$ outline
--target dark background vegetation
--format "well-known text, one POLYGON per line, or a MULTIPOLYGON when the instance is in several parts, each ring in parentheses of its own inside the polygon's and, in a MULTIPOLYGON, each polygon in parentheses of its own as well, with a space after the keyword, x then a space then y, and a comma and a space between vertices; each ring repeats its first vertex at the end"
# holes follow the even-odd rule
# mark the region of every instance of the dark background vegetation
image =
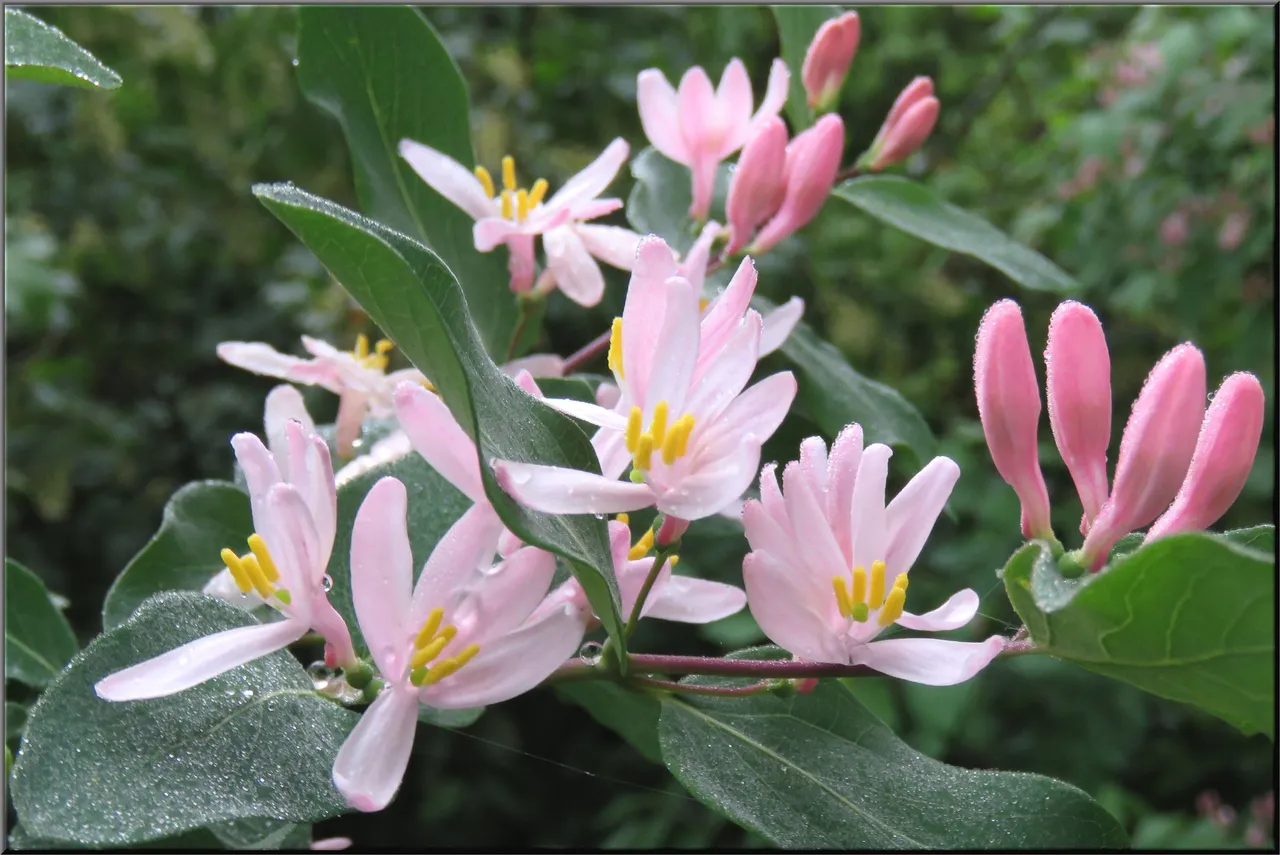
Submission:
MULTIPOLYGON (((303 331, 346 345, 367 323, 315 261, 248 193, 251 182, 285 180, 355 207, 348 154, 338 125, 301 98, 293 76, 293 8, 62 7, 36 10, 122 75, 125 86, 108 94, 19 82, 6 85, 6 550, 72 601, 68 612, 83 642, 100 630, 99 606, 109 582, 157 527, 166 498, 185 481, 228 477, 231 432, 260 429, 262 396, 272 383, 218 363, 213 346, 223 339, 264 340, 293 353, 303 331)), ((842 100, 852 158, 868 144, 897 92, 916 74, 932 75, 944 106, 937 131, 905 171, 1035 247, 1078 278, 1109 333, 1116 404, 1112 451, 1148 368, 1171 346, 1191 338, 1205 351, 1212 386, 1233 370, 1255 371, 1274 402, 1274 10, 1269 8, 866 8, 862 43, 842 100)), ((916 748, 953 764, 1048 773, 1087 789, 1122 818, 1138 845, 1203 847, 1271 841, 1272 816, 1260 798, 1274 786, 1274 747, 1204 714, 1049 659, 1001 660, 968 685, 944 690, 878 680, 859 681, 862 699, 916 748)), ((939 592, 970 584, 984 595, 985 630, 1011 632, 1015 621, 992 573, 1018 545, 1017 501, 986 458, 971 387, 973 336, 984 308, 1005 295, 1023 303, 1033 349, 1041 349, 1054 296, 1021 292, 993 268, 930 247, 833 200, 815 223, 762 261, 761 290, 771 297, 804 296, 808 318, 865 374, 894 386, 918 407, 965 475, 921 562, 939 592)), ((490 710, 465 734, 423 727, 404 790, 388 812, 322 823, 317 834, 351 834, 359 845, 744 846, 753 839, 685 795, 678 785, 579 709, 546 690, 490 710)), ((478 162, 515 154, 523 173, 562 181, 617 135, 644 147, 634 101, 636 72, 657 65, 674 81, 693 63, 717 75, 730 56, 742 57, 760 88, 779 45, 767 8, 467 8, 427 9, 470 83, 478 162)), ((1273 520, 1274 423, 1269 416, 1253 476, 1221 528, 1273 520)), ((557 296, 550 307, 544 348, 567 354, 606 326, 607 307, 586 314, 557 296)), ((704 631, 648 626, 644 645, 737 646, 759 638, 747 618, 704 631)), ((1069 479, 1043 426, 1043 458, 1060 534, 1074 532, 1080 511, 1069 479)), ((334 399, 308 392, 313 414, 332 417, 334 399)), ((626 280, 610 279, 613 300, 626 280)))

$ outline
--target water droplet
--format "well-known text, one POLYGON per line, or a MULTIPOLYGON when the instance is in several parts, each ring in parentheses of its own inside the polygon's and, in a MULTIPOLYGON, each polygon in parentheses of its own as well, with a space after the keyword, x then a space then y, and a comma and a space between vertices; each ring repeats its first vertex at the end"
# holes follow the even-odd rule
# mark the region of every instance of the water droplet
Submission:
POLYGON ((590 664, 595 664, 599 662, 603 649, 603 645, 595 641, 590 641, 583 643, 579 650, 579 657, 590 664))
POLYGON ((605 519, 605 515, 601 513, 597 513, 593 514, 594 518, 598 520, 602 520, 605 519))
POLYGON ((361 439, 354 439, 351 444, 353 448, 358 448, 364 446, 364 441, 361 439))
POLYGON ((306 669, 308 677, 312 680, 314 688, 317 692, 324 692, 328 687, 335 674, 334 670, 329 668, 321 659, 310 664, 306 669))
POLYGON ((241 696, 245 698, 252 698, 255 694, 253 690, 249 689, 246 689, 241 692, 241 696))
POLYGON ((299 61, 296 57, 291 60, 293 66, 296 67, 299 65, 299 61))
POLYGON ((328 592, 332 590, 334 583, 332 577, 327 574, 322 576, 321 582, 321 586, 324 592, 328 592))

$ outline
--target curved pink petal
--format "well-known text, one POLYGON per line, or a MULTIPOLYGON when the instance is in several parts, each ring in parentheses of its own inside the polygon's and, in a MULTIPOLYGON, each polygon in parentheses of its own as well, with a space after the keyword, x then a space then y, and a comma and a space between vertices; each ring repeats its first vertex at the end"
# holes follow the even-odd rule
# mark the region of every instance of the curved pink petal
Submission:
POLYGON ((387 679, 397 681, 402 678, 411 639, 418 628, 410 625, 409 614, 413 583, 413 558, 406 526, 407 512, 407 491, 399 480, 388 476, 380 479, 370 490, 359 507, 353 524, 350 559, 352 600, 361 631, 378 668, 387 679))
MULTIPOLYGON (((655 236, 647 236, 640 241, 626 294, 623 312, 622 349, 623 374, 625 378, 619 377, 620 384, 641 393, 647 384, 658 336, 662 328, 667 300, 667 282, 678 274, 674 254, 664 240, 655 236)), ((633 403, 644 406, 643 395, 636 395, 633 403)))
POLYGON ((572 399, 547 398, 543 401, 549 406, 565 414, 597 426, 614 431, 625 431, 627 424, 627 419, 618 413, 604 408, 598 405, 572 399))
POLYGON ((788 95, 790 80, 790 73, 785 62, 781 58, 776 58, 771 66, 765 94, 759 107, 751 120, 751 127, 755 126, 770 118, 778 115, 785 104, 788 95))
POLYGON ((414 447, 438 473, 474 502, 486 502, 475 444, 458 423, 442 400, 417 384, 403 383, 396 387, 394 398, 396 413, 401 425, 414 447))
POLYGON ((645 616, 651 618, 697 624, 709 623, 737 613, 746 605, 747 600, 745 591, 732 585, 685 576, 673 575, 661 586, 655 584, 645 609, 645 616))
POLYGON ((386 807, 395 796, 407 767, 416 730, 419 703, 416 691, 402 685, 391 685, 380 694, 365 712, 338 752, 333 769, 333 782, 350 806, 365 812, 379 811, 386 807))
POLYGON ((538 548, 526 546, 517 550, 504 560, 486 571, 482 570, 480 579, 471 590, 479 597, 480 616, 478 620, 479 630, 470 640, 484 648, 490 641, 510 632, 526 620, 547 594, 556 570, 556 560, 554 555, 538 548))
MULTIPOLYGON (((668 401, 672 416, 683 412, 699 351, 699 320, 697 304, 698 297, 686 279, 674 277, 667 282, 667 297, 662 327, 658 334, 644 395, 644 409, 646 418, 652 416, 654 406, 660 401, 668 401)), ((624 347, 627 333, 624 329, 624 347)))
POLYGON ((803 595, 808 586, 798 585, 790 572, 769 553, 753 552, 744 557, 743 576, 749 609, 760 627, 773 642, 800 658, 822 662, 830 658, 826 655, 827 639, 831 632, 817 603, 808 602, 803 595))
POLYGON ((280 353, 267 343, 230 341, 219 343, 216 348, 216 355, 226 363, 260 375, 289 379, 297 368, 309 364, 307 360, 280 353))
POLYGON ((788 513, 795 535, 794 542, 797 552, 796 557, 811 575, 824 582, 836 577, 845 578, 849 569, 845 564, 841 551, 833 536, 818 498, 812 491, 799 462, 793 461, 784 468, 783 495, 787 505, 788 513))
POLYGON ((751 257, 743 259, 734 275, 725 289, 710 306, 705 317, 700 322, 700 345, 699 361, 706 361, 720 349, 737 328, 747 311, 757 283, 757 272, 751 257))
POLYGON ((573 221, 577 224, 608 215, 623 208, 624 202, 617 198, 605 198, 586 201, 576 204, 570 208, 561 210, 567 212, 567 216, 562 221, 558 216, 554 221, 567 223, 573 221))
POLYGON ((336 534, 337 518, 337 501, 335 480, 328 446, 323 438, 313 433, 308 434, 300 422, 291 421, 285 426, 291 461, 287 480, 299 489, 315 526, 321 552, 317 562, 326 567, 336 534))
POLYGON ((748 435, 735 444, 719 449, 706 461, 699 460, 697 469, 671 486, 655 483, 656 506, 666 514, 691 521, 717 513, 740 497, 754 478, 759 465, 760 441, 748 435))
POLYGON ((332 545, 322 546, 305 500, 295 486, 283 482, 273 486, 263 502, 267 521, 261 532, 280 575, 277 586, 288 591, 292 601, 285 609, 286 613, 306 620, 310 620, 310 592, 320 587, 332 545))
POLYGON ((399 142, 398 151, 420 177, 438 193, 476 220, 497 216, 499 207, 486 193, 481 183, 470 170, 435 149, 408 139, 404 139, 399 142))
POLYGON ((285 427, 286 423, 291 420, 298 421, 307 433, 314 433, 315 429, 314 422, 307 411, 302 395, 296 387, 288 384, 282 384, 273 388, 266 397, 264 408, 264 434, 267 439, 267 446, 276 462, 281 473, 287 476, 289 469, 289 458, 285 427))
POLYGON ((473 228, 473 239, 476 250, 480 252, 490 252, 498 246, 527 233, 527 229, 521 225, 496 215, 492 215, 483 219, 477 220, 473 228))
POLYGON ((745 535, 752 550, 768 552, 776 556, 794 555, 797 551, 792 538, 775 517, 760 501, 748 500, 743 504, 742 519, 745 535))
POLYGON ((756 367, 762 321, 758 313, 750 312, 747 317, 740 320, 730 337, 709 360, 700 362, 689 397, 683 409, 699 420, 714 420, 741 393, 756 367))
POLYGON ((605 284, 603 275, 597 263, 572 227, 562 226, 547 232, 543 235, 543 246, 546 253, 547 265, 562 292, 576 303, 585 307, 595 306, 603 296, 605 284))
POLYGON ((647 485, 613 480, 596 474, 566 468, 499 460, 493 467, 500 485, 506 492, 523 505, 532 509, 555 514, 590 513, 608 514, 638 510, 654 504, 654 493, 647 485))
POLYGON ((959 465, 947 457, 936 457, 918 473, 911 480, 886 507, 884 516, 885 542, 886 585, 891 585, 898 575, 909 570, 920 553, 960 475, 959 465))
MULTIPOLYGON (((751 84, 745 66, 739 58, 732 58, 723 72, 715 93, 717 119, 722 137, 735 139, 741 135, 741 128, 749 126, 752 114, 753 96, 751 84)), ((727 158, 736 148, 721 154, 727 158)))
POLYGON ((335 421, 335 444, 340 457, 351 458, 354 454, 354 442, 359 438, 368 409, 368 394, 348 386, 340 394, 338 411, 335 421))
POLYGON ((805 439, 800 442, 798 463, 813 496, 818 505, 819 513, 825 517, 825 500, 828 489, 828 481, 829 473, 827 447, 823 438, 814 436, 805 439))
POLYGON ((853 549, 852 562, 855 567, 862 566, 869 571, 873 562, 884 559, 887 542, 886 535, 886 510, 884 501, 889 459, 893 452, 888 446, 879 443, 868 446, 862 453, 851 504, 850 529, 853 549))
POLYGON ((956 593, 936 609, 921 615, 904 612, 896 622, 897 625, 907 629, 932 632, 957 629, 968 624, 976 614, 980 603, 979 595, 971 589, 965 589, 956 593))
POLYGON ((504 526, 489 503, 477 503, 465 512, 443 535, 426 562, 414 587, 408 621, 414 631, 426 620, 432 609, 439 607, 447 609, 453 605, 455 594, 476 580, 480 572, 493 566, 493 558, 504 526))
POLYGON ((802 317, 805 304, 800 297, 792 297, 783 305, 771 311, 763 317, 763 326, 759 346, 759 356, 763 357, 779 349, 785 342, 802 317))
POLYGON ((613 267, 624 270, 631 270, 634 264, 641 236, 637 233, 628 229, 616 226, 581 224, 574 227, 578 237, 591 255, 613 267))
POLYGON ((843 429, 832 444, 828 456, 828 490, 826 498, 826 516, 831 525, 832 533, 840 547, 846 566, 853 567, 851 516, 854 487, 863 449, 863 432, 860 425, 853 423, 843 429))
POLYGON ((790 409, 796 393, 797 387, 794 375, 788 370, 767 377, 748 388, 727 406, 711 428, 698 440, 699 444, 715 444, 738 437, 754 437, 760 444, 768 439, 778 428, 790 409))
POLYGON ((267 624, 235 628, 200 638, 158 656, 112 674, 95 684, 95 690, 99 697, 109 701, 133 701, 168 696, 205 682, 245 663, 281 649, 302 637, 308 629, 306 622, 288 619, 267 624))
POLYGON ((688 150, 680 126, 676 92, 662 72, 656 69, 646 69, 637 76, 637 102, 643 130, 652 145, 666 157, 678 163, 687 164, 689 160, 688 150))
POLYGON ((776 476, 776 463, 768 463, 761 469, 759 486, 760 494, 760 503, 774 521, 787 536, 791 537, 793 531, 788 517, 785 503, 776 476))
POLYGON ((696 293, 702 293, 711 248, 717 237, 723 232, 723 227, 715 221, 710 221, 703 228, 698 237, 678 265, 679 275, 689 281, 696 293))
POLYGON ((233 435, 231 442, 237 461, 244 472, 250 498, 255 528, 260 530, 264 525, 263 505, 267 493, 274 484, 281 482, 281 473, 272 456, 258 437, 250 433, 245 432, 233 435))
POLYGON ((626 141, 620 137, 614 139, 594 161, 567 181, 545 204, 546 208, 552 211, 573 206, 594 199, 602 193, 614 179, 629 155, 629 147, 626 141))
POLYGON ((512 360, 501 366, 501 370, 509 376, 517 377, 521 371, 526 371, 531 377, 558 378, 563 376, 564 359, 554 354, 534 354, 512 360))
POLYGON ((889 676, 927 685, 944 686, 963 682, 973 677, 993 660, 1004 647, 1004 638, 993 636, 982 642, 962 642, 920 638, 890 639, 871 642, 856 649, 853 664, 863 664, 889 676))
POLYGON ((631 452, 627 451, 625 444, 625 434, 614 430, 603 429, 596 432, 591 441, 597 455, 603 477, 612 480, 619 478, 629 465, 632 459, 631 452))

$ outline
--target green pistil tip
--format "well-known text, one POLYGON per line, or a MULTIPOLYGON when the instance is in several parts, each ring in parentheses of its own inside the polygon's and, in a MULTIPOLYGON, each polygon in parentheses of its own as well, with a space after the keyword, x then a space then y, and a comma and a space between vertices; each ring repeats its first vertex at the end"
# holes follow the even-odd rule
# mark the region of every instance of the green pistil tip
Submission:
POLYGON ((629 476, 631 481, 638 484, 643 483, 644 477, 642 471, 633 468, 629 476))
POLYGON ((866 622, 869 617, 869 606, 864 602, 854 603, 851 612, 851 617, 858 622, 866 622))
POLYGON ((410 681, 415 686, 420 686, 425 679, 427 674, 427 669, 422 667, 414 669, 410 672, 410 681))
POLYGON ((274 593, 275 597, 282 603, 286 605, 291 605, 291 596, 287 590, 283 589, 277 589, 274 593))

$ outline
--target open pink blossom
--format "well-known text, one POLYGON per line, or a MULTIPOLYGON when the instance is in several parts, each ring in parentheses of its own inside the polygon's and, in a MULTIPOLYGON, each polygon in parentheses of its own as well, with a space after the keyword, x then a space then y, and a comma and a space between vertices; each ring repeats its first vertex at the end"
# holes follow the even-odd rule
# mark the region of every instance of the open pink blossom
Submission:
POLYGON ((702 67, 693 67, 683 75, 677 92, 659 69, 647 69, 639 73, 637 99, 643 129, 651 144, 666 157, 691 169, 693 188, 690 216, 700 220, 705 219, 709 213, 718 165, 744 145, 755 127, 769 118, 777 116, 786 102, 790 74, 782 59, 776 59, 771 68, 765 95, 758 110, 752 113, 753 97, 751 84, 744 64, 735 58, 725 68, 718 87, 714 88, 702 67))
POLYGON ((386 685, 344 743, 335 760, 332 780, 351 806, 363 811, 379 811, 391 801, 402 779, 412 747, 420 704, 446 709, 480 706, 507 700, 534 688, 575 652, 582 638, 589 615, 566 601, 533 617, 554 578, 555 556, 528 546, 495 565, 491 562, 502 525, 490 506, 476 504, 446 532, 413 584, 413 561, 406 524, 407 496, 404 484, 388 476, 374 484, 357 513, 352 536, 352 596, 360 628, 386 685))
POLYGON ((318 385, 340 396, 336 423, 336 443, 340 457, 351 458, 366 415, 385 417, 391 414, 391 392, 400 380, 425 381, 418 369, 409 368, 387 373, 388 354, 394 345, 387 339, 379 340, 371 351, 367 337, 361 334, 353 351, 341 351, 326 342, 302 335, 303 346, 312 356, 311 360, 280 353, 266 343, 230 341, 219 343, 216 353, 223 361, 257 374, 279 378, 306 385, 318 385))
POLYGON ((864 665, 888 675, 929 685, 951 685, 972 678, 1004 648, 1000 635, 975 643, 919 638, 874 639, 890 626, 933 632, 964 627, 976 614, 980 598, 971 588, 959 592, 935 609, 920 616, 904 611, 909 572, 959 476, 959 467, 947 457, 934 458, 886 507, 884 494, 891 448, 876 443, 862 450, 862 431, 856 423, 843 430, 828 452, 825 443, 817 436, 802 442, 799 460, 786 465, 780 490, 772 463, 761 471, 760 500, 747 500, 742 518, 752 550, 743 562, 748 603, 758 624, 773 641, 800 659, 837 664, 864 665))
POLYGON ((340 667, 356 660, 347 626, 328 600, 325 575, 336 531, 336 494, 327 445, 318 435, 308 434, 297 420, 287 423, 288 470, 287 479, 269 451, 256 436, 244 432, 233 437, 232 444, 247 481, 256 533, 248 539, 249 552, 239 557, 229 548, 221 553, 242 591, 251 589, 282 616, 281 620, 223 631, 196 640, 104 678, 95 685, 97 695, 112 702, 163 697, 205 682, 235 667, 286 647, 313 629, 326 640, 326 660, 340 667))
POLYGON ((476 220, 473 235, 476 250, 487 253, 504 243, 510 252, 511 291, 525 294, 535 286, 534 237, 542 235, 550 277, 544 281, 544 289, 555 283, 571 299, 584 306, 594 306, 602 297, 605 282, 591 251, 593 247, 605 255, 618 250, 611 241, 617 235, 585 232, 580 224, 622 208, 622 200, 596 198, 610 185, 629 153, 628 144, 618 137, 590 164, 566 182, 560 190, 544 201, 549 185, 545 179, 537 179, 529 189, 518 187, 514 159, 503 157, 500 191, 489 172, 479 165, 473 171, 429 146, 405 138, 399 142, 399 153, 430 187, 476 220))
POLYGON ((621 393, 614 409, 566 399, 547 399, 548 404, 601 428, 593 439, 603 474, 535 464, 498 461, 494 470, 502 487, 525 506, 549 513, 617 513, 654 505, 668 515, 689 521, 713 514, 738 498, 754 478, 762 443, 778 428, 794 398, 797 384, 791 372, 777 373, 743 391, 757 363, 763 320, 748 306, 757 281, 753 263, 745 259, 724 293, 701 319, 697 295, 689 281, 679 276, 671 251, 662 240, 652 236, 641 243, 622 317, 614 320, 608 362, 621 393), (617 480, 630 464, 632 471, 630 482, 617 480))

